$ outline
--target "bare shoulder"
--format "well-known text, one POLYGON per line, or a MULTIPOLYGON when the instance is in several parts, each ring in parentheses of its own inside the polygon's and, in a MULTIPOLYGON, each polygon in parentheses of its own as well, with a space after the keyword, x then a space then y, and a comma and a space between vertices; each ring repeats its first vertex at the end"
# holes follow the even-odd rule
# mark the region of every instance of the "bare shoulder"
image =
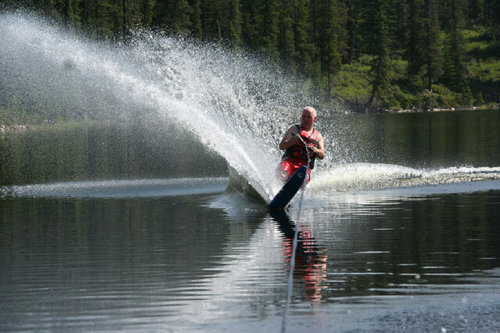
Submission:
POLYGON ((323 136, 320 131, 316 130, 318 134, 318 139, 323 140, 324 140, 323 136))

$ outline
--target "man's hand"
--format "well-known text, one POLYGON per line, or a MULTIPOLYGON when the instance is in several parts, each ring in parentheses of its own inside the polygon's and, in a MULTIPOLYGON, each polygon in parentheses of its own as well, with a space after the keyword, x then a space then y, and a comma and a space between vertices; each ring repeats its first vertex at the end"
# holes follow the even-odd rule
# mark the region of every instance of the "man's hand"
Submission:
POLYGON ((318 152, 318 151, 317 147, 312 144, 308 144, 310 145, 307 145, 310 150, 312 150, 316 155, 318 152))

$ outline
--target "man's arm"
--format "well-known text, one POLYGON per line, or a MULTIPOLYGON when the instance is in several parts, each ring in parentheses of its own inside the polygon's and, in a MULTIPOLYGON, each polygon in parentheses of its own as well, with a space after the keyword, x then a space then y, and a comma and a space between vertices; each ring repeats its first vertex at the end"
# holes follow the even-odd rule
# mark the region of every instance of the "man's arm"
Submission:
POLYGON ((291 147, 292 146, 299 144, 301 142, 296 138, 295 138, 294 134, 298 133, 296 126, 293 126, 288 129, 282 140, 279 145, 279 149, 281 150, 285 150, 291 147))
POLYGON ((324 158, 326 155, 326 151, 324 145, 324 139, 320 132, 319 134, 318 143, 319 144, 319 148, 313 147, 313 150, 316 154, 319 159, 324 159, 324 158))

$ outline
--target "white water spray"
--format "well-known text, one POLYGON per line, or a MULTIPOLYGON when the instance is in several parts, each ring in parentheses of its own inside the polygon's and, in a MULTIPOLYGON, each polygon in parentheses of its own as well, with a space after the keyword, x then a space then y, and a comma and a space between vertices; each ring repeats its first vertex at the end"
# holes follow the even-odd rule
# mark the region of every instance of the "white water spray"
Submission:
POLYGON ((36 17, 25 14, 0 14, 0 61, 2 65, 2 77, 0 83, 4 91, 2 102, 12 109, 22 109, 26 112, 41 112, 53 117, 70 115, 74 117, 96 119, 113 119, 125 122, 139 120, 152 123, 165 122, 177 125, 192 134, 227 160, 228 164, 240 175, 265 199, 270 199, 280 186, 273 173, 280 157, 276 144, 286 129, 296 118, 305 104, 315 103, 309 98, 302 100, 303 93, 296 88, 301 86, 278 69, 262 63, 253 57, 217 46, 203 44, 142 32, 137 34, 129 46, 112 46, 86 40, 68 33, 36 17))
MULTIPOLYGON (((90 41, 61 29, 56 25, 25 13, 2 13, 0 19, 0 106, 12 110, 41 115, 47 119, 102 119, 128 123, 139 121, 153 128, 167 124, 177 125, 224 158, 232 169, 265 199, 269 200, 281 187, 273 172, 281 157, 277 147, 282 135, 291 124, 296 123, 303 107, 318 100, 301 90, 304 85, 274 66, 249 55, 220 47, 143 32, 137 33, 128 46, 112 45, 90 41)), ((419 187, 462 182, 500 180, 499 167, 479 168, 462 166, 433 170, 415 169, 397 165, 358 163, 355 155, 346 160, 352 164, 338 165, 334 163, 343 161, 343 155, 350 155, 349 148, 335 146, 335 136, 346 135, 342 127, 338 133, 331 130, 324 130, 328 154, 314 173, 309 189, 310 194, 330 197, 333 193, 388 188, 419 187)), ((168 142, 179 148, 183 149, 182 142, 168 142)))

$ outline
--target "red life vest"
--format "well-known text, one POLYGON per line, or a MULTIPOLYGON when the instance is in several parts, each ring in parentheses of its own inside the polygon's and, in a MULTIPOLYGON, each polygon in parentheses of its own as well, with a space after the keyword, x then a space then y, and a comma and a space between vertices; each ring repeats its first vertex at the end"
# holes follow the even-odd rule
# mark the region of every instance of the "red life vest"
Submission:
MULTIPOLYGON (((288 158, 292 158, 301 162, 305 165, 307 163, 308 159, 307 155, 308 151, 304 145, 301 143, 288 148, 283 155, 283 159, 288 158)), ((316 148, 320 148, 318 140, 319 138, 319 132, 313 128, 313 132, 309 135, 306 130, 302 130, 300 125, 296 125, 301 137, 306 144, 313 144, 316 148)), ((309 150, 309 166, 312 170, 314 167, 314 163, 317 155, 309 150)))

